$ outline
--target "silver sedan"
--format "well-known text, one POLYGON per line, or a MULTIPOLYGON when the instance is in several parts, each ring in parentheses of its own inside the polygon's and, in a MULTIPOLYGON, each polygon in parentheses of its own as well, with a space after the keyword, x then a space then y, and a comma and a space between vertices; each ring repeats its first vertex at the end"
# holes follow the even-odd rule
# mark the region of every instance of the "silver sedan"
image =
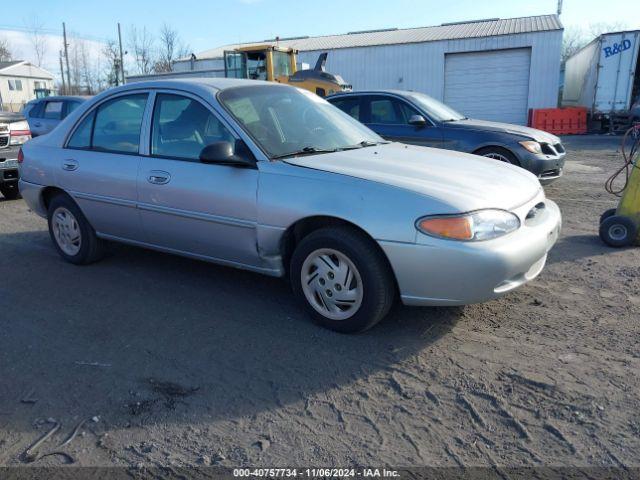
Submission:
POLYGON ((105 241, 122 242, 290 279, 294 292, 312 316, 324 326, 344 333, 366 330, 384 317, 397 297, 406 305, 460 305, 493 299, 520 286, 539 275, 558 236, 562 217, 556 204, 546 198, 536 177, 520 168, 467 154, 388 142, 319 97, 290 86, 246 80, 220 79, 191 79, 134 83, 110 90, 82 104, 51 133, 28 142, 20 154, 21 175, 20 190, 31 209, 48 220, 53 245, 64 259, 75 264, 88 264, 101 258, 105 241))

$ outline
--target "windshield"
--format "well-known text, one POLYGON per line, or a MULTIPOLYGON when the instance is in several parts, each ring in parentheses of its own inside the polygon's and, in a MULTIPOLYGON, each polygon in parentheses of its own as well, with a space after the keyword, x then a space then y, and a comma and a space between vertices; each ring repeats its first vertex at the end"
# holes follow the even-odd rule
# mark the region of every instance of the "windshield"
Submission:
POLYGON ((433 119, 440 122, 449 121, 455 121, 468 118, 458 112, 428 95, 416 92, 410 92, 406 93, 407 97, 420 107, 433 119))
POLYGON ((271 159, 301 154, 326 152, 352 148, 359 148, 383 142, 381 137, 320 97, 308 91, 296 88, 289 88, 277 85, 237 87, 221 91, 218 97, 221 103, 235 118, 242 127, 271 159))

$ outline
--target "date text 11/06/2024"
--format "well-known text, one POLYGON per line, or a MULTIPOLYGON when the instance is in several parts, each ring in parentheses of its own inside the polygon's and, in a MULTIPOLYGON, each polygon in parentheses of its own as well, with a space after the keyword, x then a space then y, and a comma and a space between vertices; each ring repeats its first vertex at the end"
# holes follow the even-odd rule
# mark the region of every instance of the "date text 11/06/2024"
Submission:
POLYGON ((335 468, 315 468, 299 469, 277 468, 262 468, 253 469, 246 468, 242 469, 233 469, 233 477, 266 477, 271 478, 276 477, 293 478, 297 477, 312 478, 322 477, 325 478, 334 477, 341 478, 350 477, 355 478, 359 477, 368 478, 396 478, 400 476, 398 471, 385 469, 371 468, 356 469, 352 468, 343 469, 335 468))

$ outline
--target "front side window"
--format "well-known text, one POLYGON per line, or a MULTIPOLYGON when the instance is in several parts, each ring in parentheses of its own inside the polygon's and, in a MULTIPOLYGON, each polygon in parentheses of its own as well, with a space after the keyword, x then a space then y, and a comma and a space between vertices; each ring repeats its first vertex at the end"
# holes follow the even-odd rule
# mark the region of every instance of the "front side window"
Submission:
POLYGON ((107 101, 98 107, 94 124, 91 145, 91 149, 123 153, 137 153, 139 149, 140 133, 145 108, 148 95, 144 93, 120 97, 107 101))
POLYGON ((419 112, 406 103, 394 98, 375 97, 370 100, 370 123, 375 124, 402 125, 407 125, 412 115, 419 115, 419 112))
POLYGON ((275 85, 231 87, 217 94, 221 103, 271 159, 303 153, 318 153, 367 146, 371 143, 383 142, 382 138, 369 129, 323 99, 306 90, 275 85))
POLYGON ((356 120, 360 120, 360 98, 346 98, 342 99, 337 99, 330 102, 341 110, 349 115, 356 120))
POLYGON ((151 139, 151 152, 152 156, 158 156, 191 160, 198 160, 202 149, 208 145, 222 141, 234 143, 235 139, 221 121, 199 102, 183 96, 170 94, 157 94, 154 108, 151 139))
POLYGON ((61 119, 62 115, 62 111, 63 103, 62 101, 50 101, 46 103, 43 117, 46 119, 50 119, 57 120, 61 119))

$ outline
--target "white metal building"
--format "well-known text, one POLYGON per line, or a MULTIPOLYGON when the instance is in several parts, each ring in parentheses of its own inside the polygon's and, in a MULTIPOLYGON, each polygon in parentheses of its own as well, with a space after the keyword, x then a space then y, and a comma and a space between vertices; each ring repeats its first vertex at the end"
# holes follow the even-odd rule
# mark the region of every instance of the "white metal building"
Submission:
MULTIPOLYGON (((368 89, 403 89, 424 92, 450 105, 470 117, 521 124, 527 124, 528 108, 548 108, 557 106, 558 82, 563 28, 557 15, 504 19, 491 19, 408 29, 390 29, 325 36, 280 39, 277 44, 299 50, 299 61, 313 66, 319 54, 328 50, 327 71, 340 75, 357 90, 368 89)), ((223 52, 240 46, 231 44, 196 54, 194 58, 176 62, 172 76, 224 76, 223 52)), ((276 43, 275 38, 241 45, 276 43)))
POLYGON ((14 111, 15 112, 20 110, 24 104, 40 95, 46 96, 53 92, 54 86, 54 77, 49 71, 25 61, 8 61, 6 62, 0 62, 0 110, 14 111))

